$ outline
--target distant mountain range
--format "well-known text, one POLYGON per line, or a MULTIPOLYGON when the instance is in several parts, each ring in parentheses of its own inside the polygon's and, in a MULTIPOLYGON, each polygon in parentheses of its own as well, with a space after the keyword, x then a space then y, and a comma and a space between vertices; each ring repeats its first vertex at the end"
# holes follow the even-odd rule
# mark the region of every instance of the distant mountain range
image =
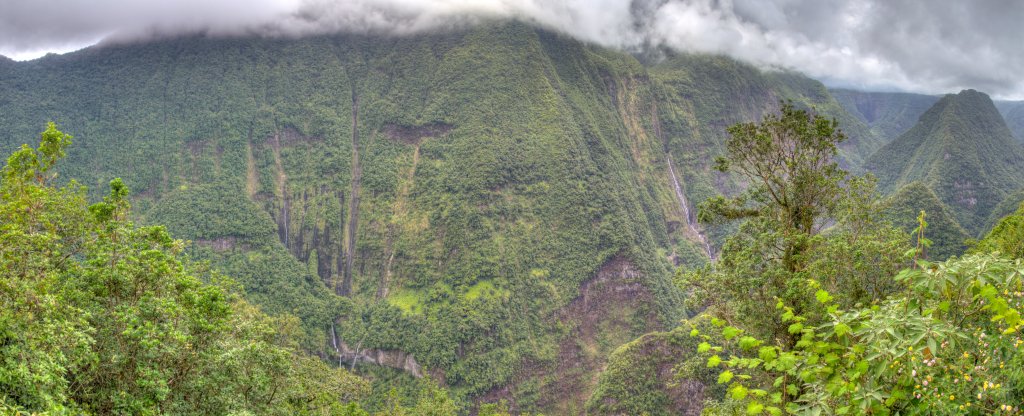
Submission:
MULTIPOLYGON (((847 111, 869 126, 874 134, 885 141, 894 139, 914 126, 921 115, 939 100, 942 96, 909 93, 889 92, 869 92, 838 88, 828 90, 847 111)), ((1024 101, 1013 101, 993 100, 994 104, 1017 140, 1024 142, 1024 101)))

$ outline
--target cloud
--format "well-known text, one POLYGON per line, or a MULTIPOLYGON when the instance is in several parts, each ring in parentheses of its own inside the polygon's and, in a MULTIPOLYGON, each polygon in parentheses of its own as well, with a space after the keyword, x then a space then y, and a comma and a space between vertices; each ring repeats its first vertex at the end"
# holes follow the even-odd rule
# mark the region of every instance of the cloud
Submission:
POLYGON ((488 18, 515 18, 558 30, 589 42, 632 51, 644 45, 662 45, 679 50, 725 54, 764 66, 792 68, 831 83, 869 89, 891 89, 930 93, 952 92, 971 87, 1006 98, 1024 98, 1024 56, 1018 44, 1024 37, 1024 2, 1009 0, 982 0, 970 2, 955 0, 457 0, 180 0, 170 1, 106 0, 11 0, 0 2, 0 54, 24 58, 48 50, 66 50, 94 43, 98 38, 131 39, 188 33, 281 35, 296 36, 320 33, 349 32, 408 35, 471 25, 488 18))
POLYGON ((0 0, 0 54, 17 57, 37 55, 42 52, 75 50, 112 36, 135 37, 145 34, 181 34, 223 29, 226 34, 266 24, 292 12, 300 3, 290 0, 170 0, 164 1, 112 0, 0 0))

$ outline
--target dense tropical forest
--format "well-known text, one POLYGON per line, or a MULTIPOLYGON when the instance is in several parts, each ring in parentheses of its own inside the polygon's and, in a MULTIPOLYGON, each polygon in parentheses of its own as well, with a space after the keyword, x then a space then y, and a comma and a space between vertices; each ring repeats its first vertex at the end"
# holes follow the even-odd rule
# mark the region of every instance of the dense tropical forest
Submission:
POLYGON ((1024 301, 1024 154, 1020 130, 1024 106, 971 90, 940 96, 831 89, 797 72, 759 68, 727 57, 662 50, 640 55, 608 49, 519 22, 494 22, 411 38, 348 34, 289 38, 191 36, 100 46, 26 62, 0 60, 0 149, 6 157, 0 186, 0 414, 136 414, 547 415, 918 414, 1019 414, 1024 398, 1020 307, 1024 301))

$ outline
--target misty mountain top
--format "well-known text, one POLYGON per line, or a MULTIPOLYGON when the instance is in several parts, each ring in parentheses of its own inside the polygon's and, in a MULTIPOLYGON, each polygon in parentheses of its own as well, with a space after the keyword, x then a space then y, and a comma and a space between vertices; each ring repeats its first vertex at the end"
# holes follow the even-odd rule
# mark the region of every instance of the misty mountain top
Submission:
POLYGON ((783 67, 798 70, 835 86, 941 94, 969 87, 990 92, 997 98, 1024 98, 1024 84, 1017 75, 1024 69, 1024 57, 1017 46, 1024 30, 1017 22, 1024 16, 1024 3, 1008 1, 970 2, 913 0, 900 2, 836 0, 829 1, 677 0, 471 0, 223 0, 217 1, 195 0, 141 2, 126 0, 101 0, 88 3, 70 0, 11 0, 0 5, 0 53, 18 60, 33 59, 49 52, 67 52, 100 42, 125 42, 186 34, 288 36, 344 32, 405 36, 462 27, 493 19, 517 19, 564 32, 582 40, 632 52, 654 46, 684 51, 724 54, 766 67, 783 67))

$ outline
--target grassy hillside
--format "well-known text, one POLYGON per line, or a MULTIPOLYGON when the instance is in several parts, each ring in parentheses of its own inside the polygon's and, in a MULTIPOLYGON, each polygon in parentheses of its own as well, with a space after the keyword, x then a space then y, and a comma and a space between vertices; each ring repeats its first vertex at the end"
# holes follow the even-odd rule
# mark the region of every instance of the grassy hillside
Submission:
MULTIPOLYGON (((670 328, 683 316, 681 292, 669 282, 673 265, 702 265, 708 258, 686 212, 715 192, 736 190, 733 179, 712 174, 707 163, 721 151, 725 125, 758 118, 785 97, 839 118, 853 137, 843 154, 854 166, 880 144, 866 128, 843 110, 820 83, 792 73, 764 72, 726 58, 682 55, 648 68, 629 55, 590 46, 521 24, 495 23, 463 31, 410 38, 331 36, 300 39, 175 39, 142 44, 104 46, 24 63, 0 63, 0 151, 10 151, 51 119, 76 136, 63 173, 97 189, 117 175, 130 186, 143 222, 167 224, 173 235, 193 240, 191 254, 240 279, 252 300, 269 312, 289 311, 304 319, 305 347, 333 360, 367 359, 417 375, 428 373, 462 398, 509 399, 519 409, 563 413, 582 408, 610 351, 647 331, 670 328), (667 163, 678 173, 683 202, 674 190, 667 163)), ((385 389, 386 377, 367 367, 385 389)))
POLYGON ((877 92, 867 92, 844 89, 830 89, 831 95, 850 113, 869 126, 872 132, 887 143, 912 128, 916 124, 920 116, 939 100, 939 96, 905 93, 877 92))
POLYGON ((924 114, 913 128, 881 149, 868 160, 867 166, 878 175, 881 188, 890 192, 917 180, 934 191, 941 201, 948 205, 959 223, 971 234, 979 234, 992 209, 1009 194, 1024 186, 1024 151, 1012 136, 992 102, 987 95, 973 90, 966 90, 958 94, 945 96, 924 114))

